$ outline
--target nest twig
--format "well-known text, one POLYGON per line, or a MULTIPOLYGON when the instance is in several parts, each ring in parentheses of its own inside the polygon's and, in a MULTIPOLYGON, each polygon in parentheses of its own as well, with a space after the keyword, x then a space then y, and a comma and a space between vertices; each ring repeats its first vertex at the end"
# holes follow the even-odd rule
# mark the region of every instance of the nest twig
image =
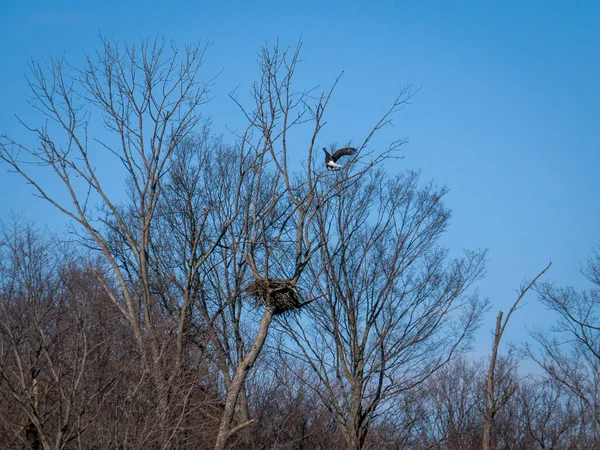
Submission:
POLYGON ((299 301, 299 294, 297 289, 295 283, 290 280, 282 279, 271 279, 261 278, 255 280, 246 287, 246 292, 255 298, 257 305, 272 305, 274 314, 280 314, 300 309, 304 304, 299 301))

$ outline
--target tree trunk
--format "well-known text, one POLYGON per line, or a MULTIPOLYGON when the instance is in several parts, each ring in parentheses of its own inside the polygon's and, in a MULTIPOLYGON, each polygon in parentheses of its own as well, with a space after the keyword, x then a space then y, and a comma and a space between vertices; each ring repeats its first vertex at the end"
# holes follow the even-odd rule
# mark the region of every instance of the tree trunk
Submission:
POLYGON ((494 380, 495 368, 501 335, 501 328, 503 312, 499 311, 497 318, 491 357, 487 378, 486 389, 486 412, 484 418, 482 444, 482 450, 489 450, 491 445, 491 432, 494 418, 497 408, 494 396, 494 380))
POLYGON ((215 446, 215 450, 224 450, 227 439, 236 432, 251 424, 251 419, 232 428, 232 422, 235 412, 236 405, 241 392, 244 388, 247 375, 258 357, 264 345, 273 316, 273 310, 271 306, 267 306, 263 315, 255 341, 251 349, 237 368, 233 379, 229 387, 226 399, 225 406, 215 446))

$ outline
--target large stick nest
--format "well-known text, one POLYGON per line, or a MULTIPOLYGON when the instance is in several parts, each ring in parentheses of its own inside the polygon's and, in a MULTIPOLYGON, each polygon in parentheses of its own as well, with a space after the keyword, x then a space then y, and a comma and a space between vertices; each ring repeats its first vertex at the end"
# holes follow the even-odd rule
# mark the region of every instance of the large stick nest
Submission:
POLYGON ((290 280, 280 279, 271 279, 261 278, 255 280, 246 287, 246 292, 255 298, 257 305, 272 305, 274 314, 280 314, 300 309, 303 305, 299 300, 299 294, 297 289, 295 283, 290 280))

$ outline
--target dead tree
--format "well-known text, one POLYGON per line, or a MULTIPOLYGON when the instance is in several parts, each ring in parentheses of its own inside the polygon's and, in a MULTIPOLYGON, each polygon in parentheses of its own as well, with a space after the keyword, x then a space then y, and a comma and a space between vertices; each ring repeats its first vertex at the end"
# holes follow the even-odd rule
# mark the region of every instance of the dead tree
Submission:
POLYGON ((516 390, 516 384, 506 387, 503 393, 498 398, 497 391, 497 384, 495 380, 499 346, 508 322, 511 316, 518 306, 525 294, 534 286, 537 281, 550 267, 552 263, 550 262, 546 267, 531 280, 526 286, 522 286, 517 299, 513 304, 506 317, 503 322, 503 311, 499 312, 497 317, 491 354, 486 381, 486 404, 484 414, 482 442, 482 450, 488 450, 492 444, 492 431, 496 415, 505 405, 516 390))

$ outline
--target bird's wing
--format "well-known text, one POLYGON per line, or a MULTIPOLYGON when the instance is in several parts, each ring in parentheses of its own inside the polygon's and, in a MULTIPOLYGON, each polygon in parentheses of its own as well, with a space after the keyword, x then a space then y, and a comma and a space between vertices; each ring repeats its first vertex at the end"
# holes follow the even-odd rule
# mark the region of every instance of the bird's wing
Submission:
POLYGON ((345 148, 341 148, 337 150, 333 153, 332 158, 334 162, 341 157, 347 155, 351 155, 356 152, 356 148, 347 147, 345 148))

